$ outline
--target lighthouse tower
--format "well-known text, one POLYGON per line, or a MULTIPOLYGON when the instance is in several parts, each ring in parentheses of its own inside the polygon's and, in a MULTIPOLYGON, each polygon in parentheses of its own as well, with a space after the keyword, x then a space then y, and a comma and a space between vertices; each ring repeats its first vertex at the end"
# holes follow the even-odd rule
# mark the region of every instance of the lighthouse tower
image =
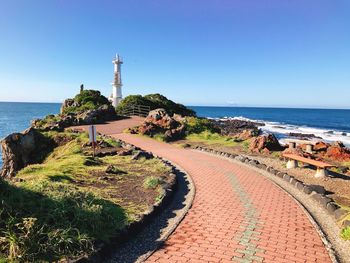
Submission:
POLYGON ((114 107, 118 106, 118 105, 122 99, 122 91, 121 68, 121 64, 123 64, 122 58, 117 54, 116 55, 115 60, 114 58, 112 62, 114 65, 114 80, 112 84, 112 95, 110 99, 114 107))

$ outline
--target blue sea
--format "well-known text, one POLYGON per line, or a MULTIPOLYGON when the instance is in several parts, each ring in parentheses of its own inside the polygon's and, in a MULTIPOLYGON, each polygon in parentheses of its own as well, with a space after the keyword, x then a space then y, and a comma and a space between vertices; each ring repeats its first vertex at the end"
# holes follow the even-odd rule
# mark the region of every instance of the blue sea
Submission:
MULTIPOLYGON (((266 125, 261 127, 263 131, 275 133, 278 137, 282 139, 287 136, 290 132, 311 133, 321 137, 327 141, 343 141, 346 145, 350 145, 350 110, 314 109, 266 108, 230 107, 206 107, 192 106, 191 108, 195 110, 198 116, 214 118, 229 118, 249 120, 262 122, 266 125)), ((49 114, 55 114, 59 112, 60 104, 56 103, 22 103, 0 102, 0 139, 11 133, 22 131, 29 127, 32 120, 43 117, 49 114)), ((0 159, 0 168, 2 163, 0 159)))
MULTIPOLYGON (((59 113, 60 108, 61 104, 57 103, 26 103, 0 102, 0 139, 1 139, 14 132, 19 132, 24 130, 29 127, 32 120, 34 119, 41 118, 49 114, 54 114, 59 113)), ((0 168, 2 165, 2 161, 0 158, 0 168)))
POLYGON ((264 123, 264 126, 259 127, 264 131, 274 133, 278 138, 282 140, 292 133, 314 134, 315 136, 319 137, 328 142, 341 141, 348 146, 350 146, 350 110, 334 109, 309 109, 287 108, 267 108, 245 107, 207 107, 193 106, 192 109, 196 111, 198 116, 203 117, 207 117, 217 119, 237 119, 254 121, 264 123))

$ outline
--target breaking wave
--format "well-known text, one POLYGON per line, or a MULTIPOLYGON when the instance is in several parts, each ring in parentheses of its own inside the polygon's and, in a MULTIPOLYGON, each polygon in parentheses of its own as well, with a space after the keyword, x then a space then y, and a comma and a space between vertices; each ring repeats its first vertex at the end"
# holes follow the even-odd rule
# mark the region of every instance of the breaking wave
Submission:
POLYGON ((284 139, 289 138, 291 133, 313 135, 319 138, 310 138, 310 140, 317 141, 322 140, 331 143, 337 141, 343 142, 346 146, 350 147, 350 133, 348 132, 337 130, 330 130, 319 128, 304 126, 291 125, 291 124, 275 122, 260 120, 251 119, 241 116, 236 117, 229 117, 219 118, 222 120, 230 120, 228 119, 237 120, 248 121, 265 124, 258 127, 265 133, 271 133, 275 134, 278 139, 279 139, 281 143, 284 143, 284 139))

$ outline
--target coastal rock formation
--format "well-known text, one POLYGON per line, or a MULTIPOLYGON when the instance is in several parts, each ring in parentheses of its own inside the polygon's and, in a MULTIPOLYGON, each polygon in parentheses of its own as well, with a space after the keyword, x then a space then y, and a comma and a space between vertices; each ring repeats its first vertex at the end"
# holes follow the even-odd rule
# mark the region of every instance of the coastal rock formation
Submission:
POLYGON ((13 177, 21 169, 30 164, 41 162, 46 156, 56 145, 54 141, 44 136, 39 132, 33 128, 29 128, 22 133, 14 133, 8 136, 4 139, 1 142, 3 165, 1 172, 1 177, 13 177))
POLYGON ((62 105, 59 115, 47 115, 44 119, 40 120, 34 120, 32 123, 32 128, 39 129, 44 131, 53 130, 61 131, 65 128, 72 126, 79 125, 85 125, 99 123, 103 122, 118 119, 114 107, 110 103, 107 98, 101 95, 100 92, 92 90, 84 90, 73 99, 66 99, 62 105))
POLYGON ((299 133, 289 133, 288 136, 293 137, 300 139, 304 139, 305 140, 313 138, 322 139, 321 137, 315 135, 315 134, 299 133))
POLYGON ((236 138, 242 141, 250 139, 254 137, 258 136, 259 132, 258 129, 251 129, 249 130, 245 130, 237 135, 236 134, 236 138))
POLYGON ((326 153, 325 152, 325 157, 332 159, 336 161, 350 161, 350 149, 345 147, 343 143, 341 142, 335 142, 334 144, 328 147, 326 153))
MULTIPOLYGON (((244 120, 232 119, 223 120, 215 120, 213 121, 214 125, 215 126, 221 130, 222 135, 235 137, 239 134, 243 133, 243 132, 248 130, 252 131, 253 136, 257 136, 259 134, 259 130, 258 127, 260 126, 264 126, 264 123, 253 122, 244 120)), ((246 134, 244 135, 247 135, 247 131, 246 134)))
POLYGON ((131 133, 139 133, 144 135, 153 136, 157 134, 161 134, 164 135, 164 139, 167 141, 178 139, 183 137, 185 133, 185 127, 184 123, 180 122, 180 117, 178 116, 174 117, 170 117, 167 112, 163 109, 157 109, 152 111, 151 111, 147 117, 141 125, 135 128, 131 129, 131 133))
POLYGON ((313 150, 317 152, 326 152, 328 148, 329 146, 330 148, 330 144, 326 143, 322 141, 318 142, 314 145, 313 150))
POLYGON ((115 110, 113 106, 109 104, 106 104, 101 106, 97 109, 93 110, 84 111, 76 115, 77 125, 83 124, 87 124, 98 123, 102 122, 116 119, 116 115, 115 110))
POLYGON ((65 110, 66 109, 70 107, 76 107, 79 105, 73 100, 75 99, 66 99, 63 103, 60 109, 60 113, 63 114, 65 110))
POLYGON ((249 149, 251 152, 260 153, 269 153, 272 151, 281 151, 285 149, 279 142, 276 137, 272 134, 265 134, 257 137, 253 139, 252 140, 250 144, 249 149))

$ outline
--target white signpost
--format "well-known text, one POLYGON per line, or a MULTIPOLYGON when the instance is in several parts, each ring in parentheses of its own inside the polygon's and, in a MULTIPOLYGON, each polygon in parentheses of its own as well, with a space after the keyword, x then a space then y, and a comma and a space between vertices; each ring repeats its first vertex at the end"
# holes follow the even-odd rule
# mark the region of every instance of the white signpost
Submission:
POLYGON ((90 125, 92 126, 89 126, 89 140, 92 145, 93 149, 93 157, 95 157, 95 149, 97 140, 97 136, 96 127, 94 125, 90 125))

